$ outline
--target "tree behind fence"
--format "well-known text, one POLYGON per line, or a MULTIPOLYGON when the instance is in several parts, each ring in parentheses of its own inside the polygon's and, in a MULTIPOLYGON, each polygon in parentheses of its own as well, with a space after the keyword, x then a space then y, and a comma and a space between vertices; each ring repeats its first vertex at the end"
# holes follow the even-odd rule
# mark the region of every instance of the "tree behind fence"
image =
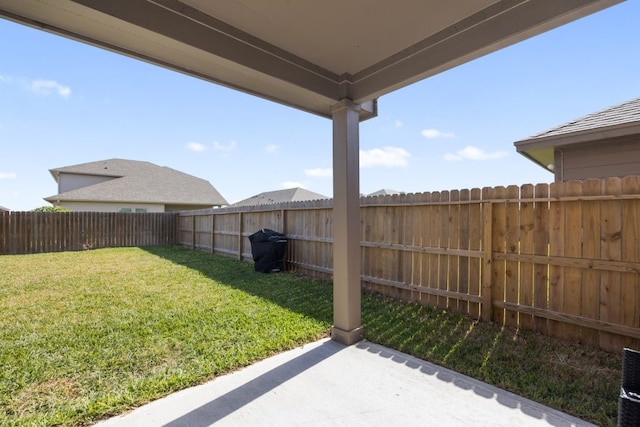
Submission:
POLYGON ((175 244, 175 224, 177 213, 121 213, 87 212, 3 212, 0 215, 0 254, 24 254, 44 252, 70 251, 109 247, 170 245, 175 244))

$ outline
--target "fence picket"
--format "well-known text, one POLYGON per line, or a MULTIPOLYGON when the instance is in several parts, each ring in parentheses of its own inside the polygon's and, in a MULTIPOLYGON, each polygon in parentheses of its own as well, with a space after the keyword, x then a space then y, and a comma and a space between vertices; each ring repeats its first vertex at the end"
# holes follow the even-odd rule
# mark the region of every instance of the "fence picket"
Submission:
MULTIPOLYGON (((505 253, 517 254, 520 253, 519 243, 520 239, 520 218, 519 195, 519 188, 514 185, 506 187, 506 196, 509 200, 505 205, 505 224, 506 228, 505 235, 505 253)), ((505 301, 515 304, 519 303, 519 262, 507 260, 505 267, 505 301)), ((514 310, 506 310, 505 315, 505 324, 511 327, 517 328, 519 324, 518 312, 514 310)))
MULTIPOLYGON (((564 183, 552 183, 550 187, 550 195, 551 199, 549 213, 550 235, 549 240, 550 244, 549 249, 549 253, 551 257, 560 257, 564 256, 564 242, 565 236, 563 232, 564 218, 564 203, 552 199, 562 197, 564 192, 564 183)), ((564 287, 564 266, 552 265, 549 270, 549 309, 556 312, 561 312, 563 307, 564 287)), ((560 338, 563 337, 563 324, 554 320, 550 320, 548 324, 549 335, 560 338)))
MULTIPOLYGON (((496 187, 493 192, 493 198, 498 199, 493 205, 492 211, 493 215, 492 222, 492 253, 506 254, 506 208, 504 200, 507 196, 506 187, 496 187)), ((505 301, 506 261, 503 259, 494 259, 492 263, 492 300, 501 303, 505 301)), ((501 324, 505 322, 505 310, 500 306, 494 304, 492 320, 501 324)))
MULTIPOLYGON (((537 184, 534 189, 535 197, 543 200, 541 201, 534 201, 534 254, 543 257, 549 257, 549 204, 548 200, 549 194, 549 188, 548 184, 537 184)), ((534 307, 545 311, 548 307, 549 288, 548 284, 549 280, 548 265, 540 263, 534 263, 534 292, 533 301, 534 307)), ((534 316, 534 330, 544 334, 548 334, 548 319, 540 316, 534 316)))
MULTIPOLYGON (((479 252, 482 248, 483 229, 481 204, 473 202, 481 200, 481 190, 478 188, 473 188, 470 192, 469 217, 469 250, 479 252)), ((482 280, 481 257, 469 257, 468 291, 470 295, 477 296, 481 295, 481 286, 482 280)), ((480 318, 480 304, 473 302, 469 302, 468 307, 468 314, 473 318, 480 318)))
MULTIPOLYGON (((519 250, 521 254, 534 254, 534 207, 532 202, 524 201, 520 205, 520 245, 519 250)), ((519 276, 520 280, 518 303, 528 307, 533 307, 533 299, 535 286, 533 270, 533 263, 525 262, 521 262, 519 266, 520 272, 519 276)), ((533 316, 527 314, 519 313, 519 327, 523 329, 529 330, 533 329, 533 316)), ((526 184, 521 187, 519 196, 523 199, 531 199, 534 195, 534 187, 530 184, 526 184)))
MULTIPOLYGON (((467 251, 470 247, 470 203, 461 203, 459 206, 459 248, 467 251)), ((470 283, 469 271, 470 257, 466 256, 460 256, 458 264, 459 268, 458 292, 465 295, 469 295, 469 281, 470 283)), ((458 312, 465 314, 469 314, 469 301, 458 300, 458 312)), ((460 190, 460 201, 465 202, 470 199, 470 190, 460 190)))
MULTIPOLYGON (((582 202, 578 200, 565 202, 564 225, 563 224, 564 235, 564 256, 575 258, 581 257, 582 241, 582 202)), ((581 315, 582 283, 582 272, 581 268, 564 267, 564 274, 563 303, 562 312, 574 315, 581 315)), ((579 342, 581 334, 580 329, 578 325, 565 324, 563 327, 563 338, 568 341, 579 342)), ((581 182, 575 181, 571 181, 564 184, 564 195, 569 196, 582 196, 582 186, 581 182)))
MULTIPOLYGON (((601 258, 608 260, 621 260, 621 200, 603 200, 601 204, 601 258)), ((621 273, 617 271, 607 271, 601 273, 600 284, 600 320, 613 323, 619 322, 621 305, 621 273)), ((606 350, 614 351, 622 346, 622 337, 603 331, 600 335, 600 347, 606 350)), ((610 195, 616 195, 621 193, 621 180, 617 178, 606 178, 602 182, 604 193, 610 195)))
MULTIPOLYGON (((585 200, 583 203, 583 240, 581 257, 591 259, 600 259, 601 249, 600 243, 601 229, 601 212, 599 200, 585 200)), ((600 301, 600 272, 592 269, 583 270, 582 277, 581 312, 582 316, 591 319, 599 319, 600 301)), ((601 181, 597 179, 591 179, 583 182, 582 187, 582 192, 583 196, 597 196, 601 194, 601 181)), ((588 328, 582 328, 581 335, 581 342, 588 345, 595 346, 599 344, 599 331, 588 328)))
MULTIPOLYGON (((450 195, 450 191, 440 191, 440 202, 442 203, 439 207, 438 232, 439 236, 438 241, 438 247, 449 247, 449 211, 450 205, 446 203, 449 202, 450 195)), ((438 265, 439 267, 437 288, 442 291, 447 291, 448 276, 449 268, 448 269, 449 258, 448 254, 440 254, 438 257, 438 265)), ((442 309, 448 308, 448 298, 444 296, 439 296, 437 306, 442 309)))
MULTIPOLYGON (((640 200, 623 200, 622 205, 621 252, 621 261, 636 262, 640 259, 640 200)), ((640 284, 640 271, 621 273, 621 289, 620 324, 636 328, 640 327, 640 293, 638 288, 640 284)), ((622 193, 630 195, 640 194, 640 177, 630 176, 622 179, 622 193)), ((633 339, 627 337, 622 340, 622 346, 633 348, 636 344, 633 339)))
MULTIPOLYGON (((429 216, 429 222, 428 226, 429 230, 429 239, 428 248, 434 248, 439 247, 439 232, 440 205, 436 203, 440 201, 440 192, 432 192, 430 195, 431 200, 437 204, 430 205, 429 216)), ((429 269, 430 273, 428 287, 431 289, 438 289, 439 285, 439 277, 440 271, 438 261, 439 263, 439 255, 436 253, 429 253, 429 269)), ((429 294, 428 302, 429 306, 438 307, 438 297, 434 294, 429 294)))

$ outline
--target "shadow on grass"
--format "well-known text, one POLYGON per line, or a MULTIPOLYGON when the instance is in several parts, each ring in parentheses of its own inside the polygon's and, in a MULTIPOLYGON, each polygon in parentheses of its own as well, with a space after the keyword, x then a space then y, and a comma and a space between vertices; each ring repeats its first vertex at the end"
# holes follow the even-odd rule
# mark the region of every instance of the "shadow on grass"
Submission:
POLYGON ((325 323, 329 326, 332 321, 332 289, 331 282, 319 280, 315 280, 289 273, 271 273, 267 274, 254 271, 253 265, 224 256, 202 252, 180 247, 167 247, 161 246, 141 248, 149 253, 194 270, 224 286, 230 287, 271 302, 289 310, 325 323))
POLYGON ((619 375, 620 357, 600 350, 551 338, 537 333, 508 328, 494 323, 478 322, 460 315, 446 311, 366 294, 363 299, 363 320, 366 338, 371 341, 438 365, 601 426, 615 426, 620 379, 619 375))
MULTIPOLYGON (((491 323, 479 322, 454 313, 362 292, 362 317, 365 339, 460 373, 600 425, 615 425, 619 379, 619 357, 602 351, 560 341, 534 333, 515 330, 491 323)), ((287 309, 326 323, 329 327, 332 322, 332 287, 329 281, 315 280, 289 273, 266 274, 255 272, 252 264, 225 257, 178 247, 153 247, 144 249, 150 253, 195 270, 219 283, 267 300, 287 309)))

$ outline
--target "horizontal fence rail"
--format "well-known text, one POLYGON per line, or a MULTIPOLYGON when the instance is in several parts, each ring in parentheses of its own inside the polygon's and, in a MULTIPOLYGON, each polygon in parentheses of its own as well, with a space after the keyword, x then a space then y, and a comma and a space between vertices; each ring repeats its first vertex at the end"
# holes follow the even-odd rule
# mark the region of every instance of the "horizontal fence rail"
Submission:
POLYGON ((1 212, 0 217, 0 254, 4 255, 83 250, 108 247, 172 245, 176 243, 175 225, 177 213, 120 213, 98 212, 1 212))
MULTIPOLYGON (((530 330, 615 352, 640 344, 640 176, 561 183, 515 186, 361 198, 361 279, 364 288, 394 297, 461 313, 472 317, 530 330)), ((181 212, 178 219, 178 243, 192 248, 230 255, 242 260, 251 261, 251 247, 247 237, 263 227, 285 233, 289 239, 286 260, 289 269, 306 275, 330 279, 332 275, 332 200, 262 206, 181 212)))

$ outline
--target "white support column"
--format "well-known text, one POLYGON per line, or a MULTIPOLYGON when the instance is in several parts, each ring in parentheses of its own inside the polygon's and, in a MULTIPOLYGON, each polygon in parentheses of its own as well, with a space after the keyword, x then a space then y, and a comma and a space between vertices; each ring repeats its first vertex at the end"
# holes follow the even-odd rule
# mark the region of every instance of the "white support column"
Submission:
POLYGON ((359 172, 359 116, 360 106, 344 99, 332 107, 333 129, 333 299, 334 322, 331 333, 332 339, 347 345, 354 344, 362 339, 363 332, 361 322, 361 278, 360 217, 359 172))

